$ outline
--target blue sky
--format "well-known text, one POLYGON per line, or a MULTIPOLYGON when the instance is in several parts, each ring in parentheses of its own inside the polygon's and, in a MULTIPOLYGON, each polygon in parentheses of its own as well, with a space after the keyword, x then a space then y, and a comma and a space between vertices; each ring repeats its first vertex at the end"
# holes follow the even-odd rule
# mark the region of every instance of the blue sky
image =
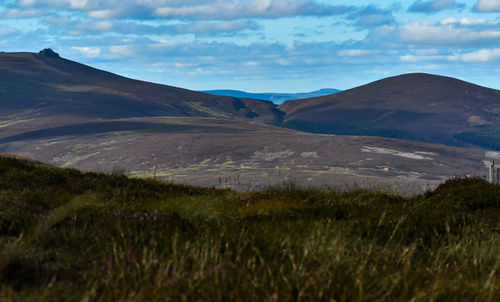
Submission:
POLYGON ((389 1, 277 0, 106 0, 2 0, 0 4, 0 51, 37 51, 50 46, 63 57, 129 77, 197 90, 214 89, 238 89, 253 92, 299 92, 327 88, 347 89, 388 76, 411 72, 425 72, 451 76, 500 90, 500 0, 431 0, 389 1))

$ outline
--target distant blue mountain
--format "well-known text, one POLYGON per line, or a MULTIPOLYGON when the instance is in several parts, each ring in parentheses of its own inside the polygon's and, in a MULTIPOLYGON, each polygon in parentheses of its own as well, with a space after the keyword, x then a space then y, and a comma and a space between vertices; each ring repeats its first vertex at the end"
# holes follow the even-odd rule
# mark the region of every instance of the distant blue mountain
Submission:
POLYGON ((271 101, 276 104, 280 104, 284 102, 289 100, 306 98, 317 97, 335 93, 339 92, 341 90, 325 88, 311 92, 301 93, 251 93, 242 91, 234 90, 214 90, 200 91, 202 92, 222 96, 229 96, 241 98, 251 98, 271 101))

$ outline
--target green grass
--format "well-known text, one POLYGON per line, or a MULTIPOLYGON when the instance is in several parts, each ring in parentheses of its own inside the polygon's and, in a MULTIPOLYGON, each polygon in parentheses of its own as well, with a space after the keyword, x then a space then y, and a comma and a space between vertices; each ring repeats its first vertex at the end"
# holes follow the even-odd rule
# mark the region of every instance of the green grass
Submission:
POLYGON ((149 179, 130 179, 118 174, 108 175, 45 166, 8 158, 0 158, 0 301, 9 301, 255 301, 497 301, 500 293, 500 188, 478 179, 453 179, 424 195, 408 197, 361 190, 341 193, 325 190, 301 190, 292 186, 255 193, 236 193, 232 191, 168 184, 149 179))

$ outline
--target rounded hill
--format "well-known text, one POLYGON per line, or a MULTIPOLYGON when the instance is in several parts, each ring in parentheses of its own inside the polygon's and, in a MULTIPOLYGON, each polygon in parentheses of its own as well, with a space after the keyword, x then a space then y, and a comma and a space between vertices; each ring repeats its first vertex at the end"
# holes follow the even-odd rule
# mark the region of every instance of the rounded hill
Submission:
POLYGON ((492 129, 500 129, 500 91, 483 87, 453 78, 423 73, 412 73, 387 78, 331 95, 297 101, 289 101, 278 107, 287 114, 283 122, 288 127, 307 131, 325 133, 373 135, 420 140, 451 145, 468 145, 473 144, 491 148, 499 142, 498 137, 490 136, 482 142, 476 139, 483 134, 492 132, 492 129))

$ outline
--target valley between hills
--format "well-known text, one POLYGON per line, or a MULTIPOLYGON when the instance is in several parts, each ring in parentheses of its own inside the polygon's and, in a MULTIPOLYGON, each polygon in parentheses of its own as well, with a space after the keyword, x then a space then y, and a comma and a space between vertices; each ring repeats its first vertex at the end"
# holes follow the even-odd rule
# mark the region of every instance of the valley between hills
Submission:
POLYGON ((500 91, 482 87, 455 79, 427 74, 409 74, 385 79, 356 88, 321 97, 287 101, 278 106, 264 100, 213 95, 174 87, 133 80, 64 59, 49 48, 38 53, 0 53, 0 152, 14 154, 62 167, 71 167, 86 171, 118 172, 137 177, 152 177, 171 182, 249 191, 287 184, 303 187, 325 187, 339 189, 365 187, 408 193, 423 192, 454 176, 484 176, 490 159, 498 157, 500 125, 500 91))

